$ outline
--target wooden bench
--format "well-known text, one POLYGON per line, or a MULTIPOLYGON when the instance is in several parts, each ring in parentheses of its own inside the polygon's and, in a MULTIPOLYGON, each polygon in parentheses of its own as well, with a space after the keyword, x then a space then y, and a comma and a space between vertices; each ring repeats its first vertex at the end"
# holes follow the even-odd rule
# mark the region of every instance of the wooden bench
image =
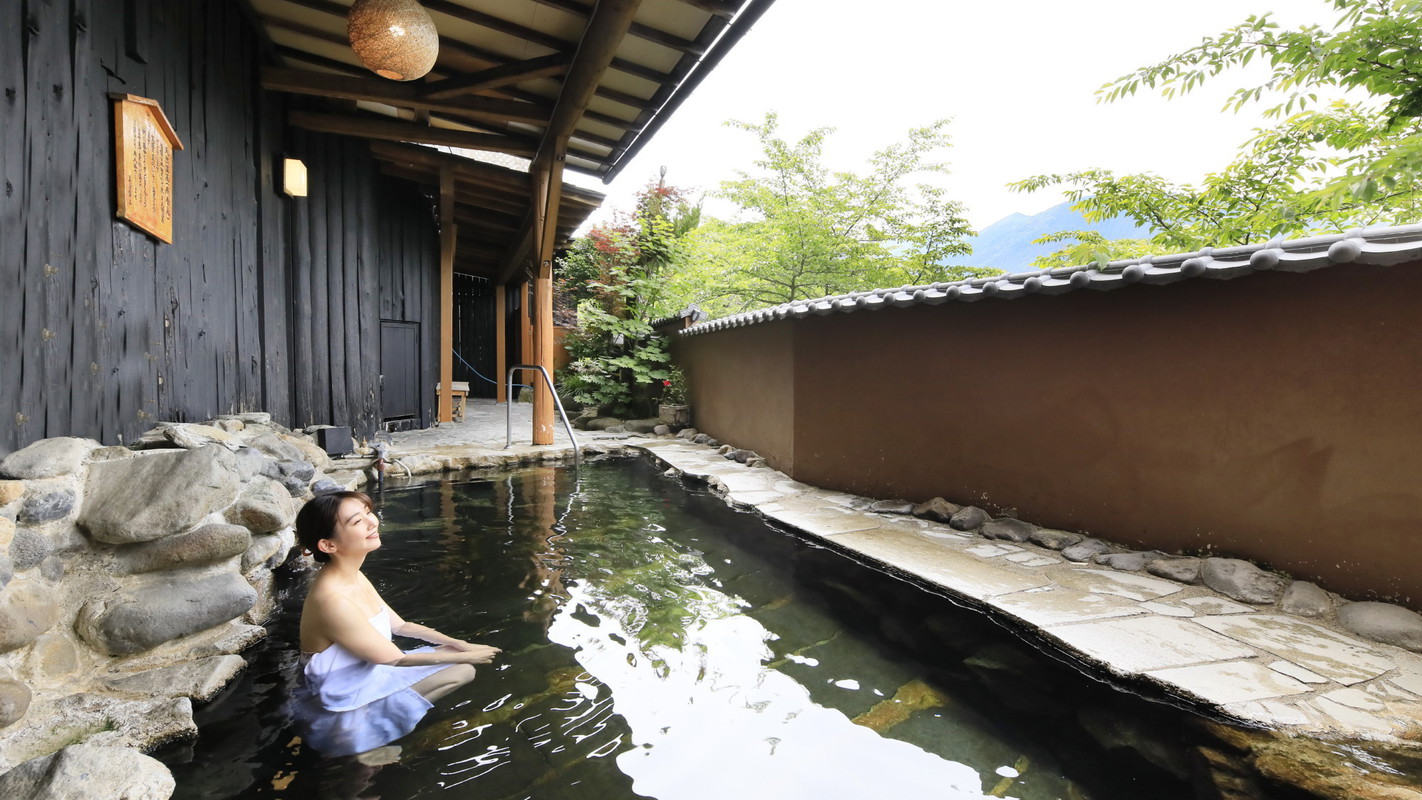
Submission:
MULTIPOLYGON (((458 422, 464 422, 466 400, 469 387, 469 382, 451 381, 451 398, 452 420, 458 422)), ((442 385, 437 384, 436 391, 438 396, 443 393, 442 385)))

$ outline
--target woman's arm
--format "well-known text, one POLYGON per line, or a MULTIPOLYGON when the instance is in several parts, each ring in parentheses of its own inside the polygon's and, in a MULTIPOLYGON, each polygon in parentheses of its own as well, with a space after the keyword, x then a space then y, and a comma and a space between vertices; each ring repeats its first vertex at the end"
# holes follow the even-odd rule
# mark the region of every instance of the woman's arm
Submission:
MULTIPOLYGON (((450 642, 432 652, 405 653, 373 627, 354 603, 345 598, 337 596, 317 605, 313 610, 318 613, 322 629, 331 641, 339 644, 354 656, 370 662, 395 666, 416 666, 465 663, 472 664, 489 663, 499 649, 480 645, 472 645, 440 635, 450 642), (466 646, 454 647, 453 642, 466 646)), ((409 625, 391 613, 392 628, 409 625)))

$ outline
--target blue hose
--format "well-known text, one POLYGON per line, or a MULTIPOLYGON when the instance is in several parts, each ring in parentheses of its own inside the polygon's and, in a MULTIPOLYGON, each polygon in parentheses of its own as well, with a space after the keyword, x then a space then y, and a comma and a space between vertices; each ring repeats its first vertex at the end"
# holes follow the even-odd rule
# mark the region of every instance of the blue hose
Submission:
MULTIPOLYGON (((476 376, 487 382, 497 386, 498 382, 488 378, 483 375, 460 355, 457 350, 452 350, 453 353, 460 361, 465 366, 476 376)), ((520 388, 532 388, 531 386, 523 384, 512 384, 520 388)))

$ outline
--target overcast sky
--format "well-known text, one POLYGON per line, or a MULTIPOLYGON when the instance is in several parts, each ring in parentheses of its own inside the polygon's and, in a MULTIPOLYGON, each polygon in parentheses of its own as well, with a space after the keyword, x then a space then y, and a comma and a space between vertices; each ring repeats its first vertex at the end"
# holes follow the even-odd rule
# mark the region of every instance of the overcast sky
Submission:
MULTIPOLYGON (((1013 194, 1004 184, 1038 173, 1101 167, 1119 172, 1153 171, 1173 180, 1192 181, 1224 165, 1261 120, 1259 112, 1221 113, 1222 100, 1240 79, 1225 75, 1215 88, 1169 101, 1150 93, 1107 104, 1097 104, 1094 92, 1103 84, 1243 21, 1249 14, 1272 10, 1281 22, 1333 22, 1333 13, 1322 0, 1196 0, 1189 4, 1118 0, 875 0, 776 0, 775 4, 612 184, 591 186, 610 195, 594 222, 615 209, 628 209, 637 190, 667 166, 669 184, 706 191, 750 165, 757 153, 753 135, 724 127, 726 119, 760 121, 768 110, 779 113, 782 136, 795 139, 817 126, 836 128, 825 149, 830 168, 860 170, 874 151, 903 138, 907 130, 949 116, 953 146, 946 154, 953 173, 942 182, 968 209, 969 221, 980 229, 1013 212, 1036 213, 1062 201, 1058 193, 1013 194)), ((709 201, 708 212, 727 217, 730 208, 709 201)))

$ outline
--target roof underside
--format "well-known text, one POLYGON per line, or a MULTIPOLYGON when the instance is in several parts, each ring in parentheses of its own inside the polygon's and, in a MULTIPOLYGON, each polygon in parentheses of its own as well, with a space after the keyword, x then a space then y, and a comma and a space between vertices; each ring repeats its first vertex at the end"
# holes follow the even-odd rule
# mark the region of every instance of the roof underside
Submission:
MULTIPOLYGON (((288 123, 300 129, 370 138, 387 173, 438 187, 441 166, 455 168, 456 221, 461 226, 456 269, 504 280, 527 254, 531 185, 526 172, 475 162, 451 152, 480 151, 528 159, 566 141, 564 168, 610 180, 774 0, 420 0, 438 29, 440 48, 435 68, 423 79, 402 83, 378 77, 361 65, 347 40, 346 19, 352 0, 245 0, 269 43, 272 64, 262 72, 263 88, 295 96, 288 123), (452 153, 439 153, 416 144, 441 146, 452 153)), ((597 193, 566 189, 558 228, 562 242, 603 200, 597 193)))

